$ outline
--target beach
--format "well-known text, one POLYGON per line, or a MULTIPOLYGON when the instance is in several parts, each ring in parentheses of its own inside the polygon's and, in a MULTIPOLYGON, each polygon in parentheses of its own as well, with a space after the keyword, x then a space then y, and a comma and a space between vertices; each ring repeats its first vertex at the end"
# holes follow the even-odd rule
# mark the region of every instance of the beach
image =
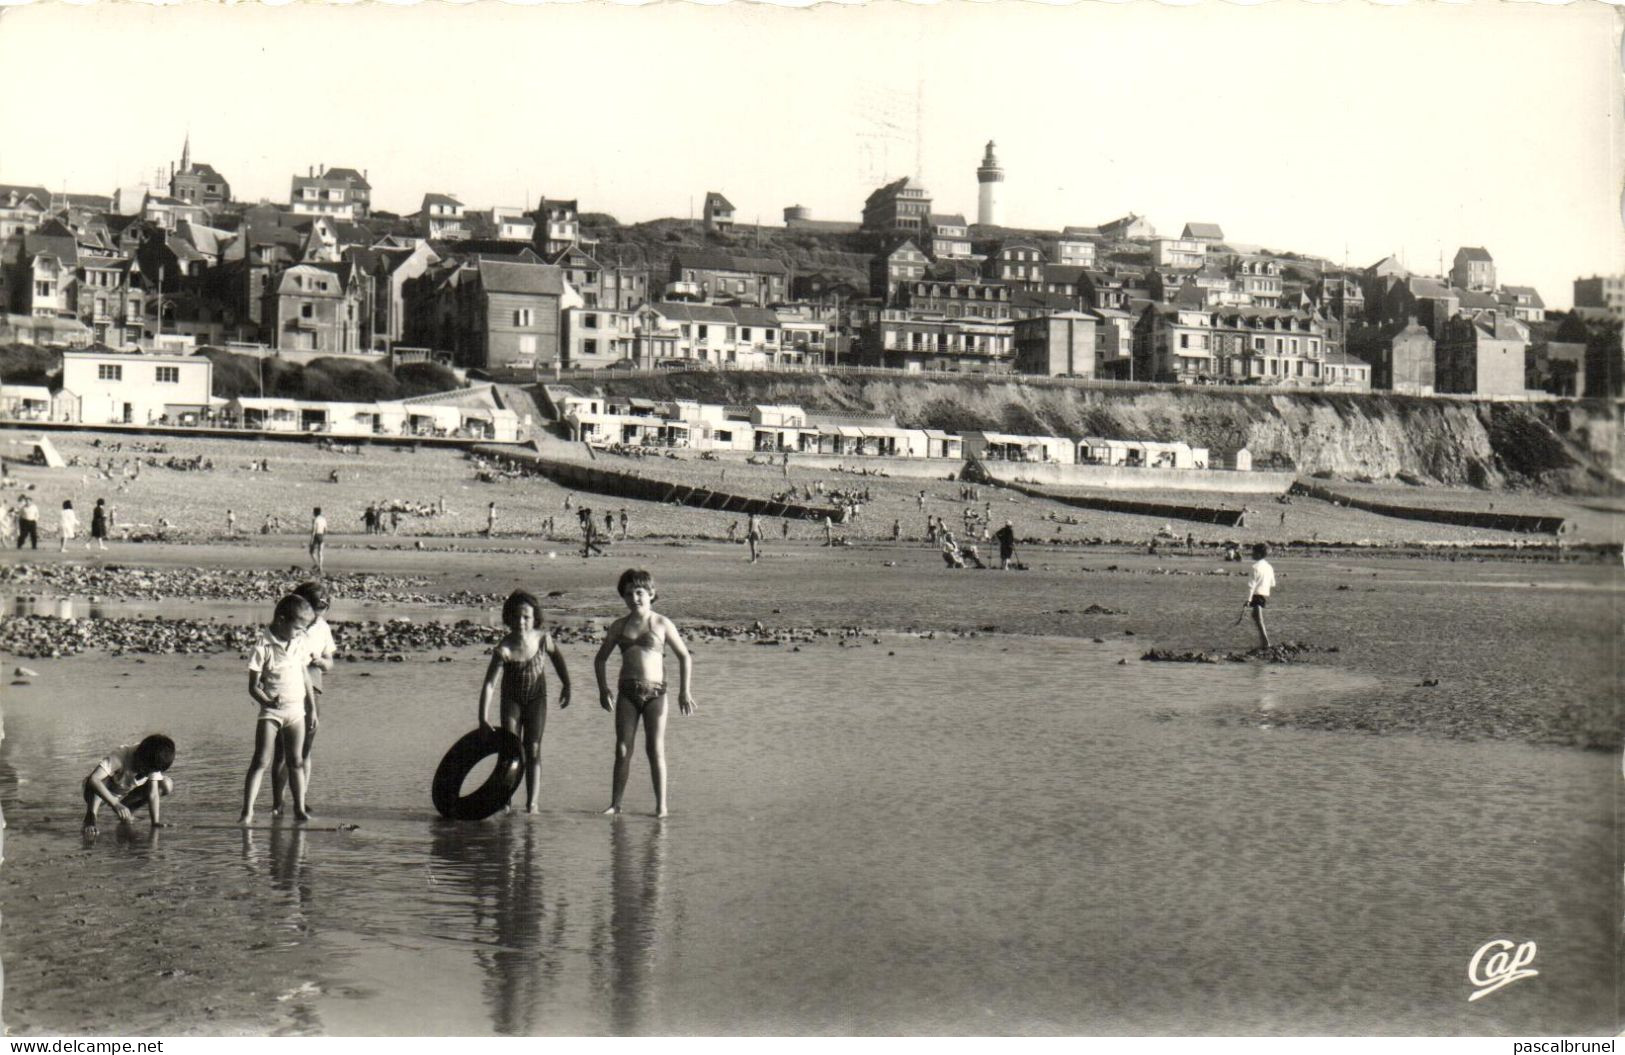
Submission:
MULTIPOLYGON (((1478 532, 1480 547, 1421 545, 1441 525, 1403 524, 1411 544, 1279 546, 1268 620, 1273 638, 1307 646, 1290 661, 1148 663, 1147 652, 1246 653, 1246 565, 1224 561, 1212 528, 1195 549, 1109 539, 1150 519, 1093 514, 1080 527, 1044 520, 1045 503, 982 485, 979 497, 1016 519, 1025 571, 948 571, 931 545, 888 537, 919 491, 958 529, 958 486, 822 473, 825 486, 869 486, 876 496, 839 547, 799 522, 786 543, 772 521, 759 564, 725 536, 728 514, 628 502, 634 536, 593 559, 534 530, 543 511, 566 523, 562 489, 533 477, 479 483, 462 457, 434 451, 434 467, 331 486, 306 448, 270 445, 273 471, 310 493, 448 495, 447 518, 413 518, 398 536, 336 530, 327 541, 335 634, 350 645, 330 680, 307 831, 268 817, 248 836, 231 828, 253 721, 241 684, 243 636, 308 566, 302 532, 222 538, 210 506, 238 496, 189 480, 196 525, 171 542, 114 542, 108 554, 8 553, 0 574, 6 671, 32 670, 7 688, 0 794, 7 824, 4 1022, 18 1035, 129 1030, 176 1034, 1166 1033, 1577 1033, 1611 1028, 1611 776, 1619 729, 1622 576, 1616 564, 1478 532), (456 826, 433 816, 427 779, 444 748, 468 729, 501 598, 518 586, 542 595, 575 679, 573 706, 548 716, 541 814, 456 826), (697 717, 671 719, 673 818, 656 823, 640 750, 622 819, 603 819, 613 735, 592 688, 591 655, 606 623, 623 611, 613 580, 627 566, 648 567, 695 653, 697 717), (169 829, 152 838, 143 824, 80 841, 78 782, 107 748, 160 727, 181 743, 169 829), (1540 939, 1542 979, 1469 1004, 1463 970, 1476 947, 1503 932, 1540 939), (500 495, 497 537, 480 537, 487 494, 500 495), (156 942, 142 929, 149 917, 178 921, 156 942)), ((160 470, 144 469, 119 504, 158 510, 160 470)), ((755 495, 781 470, 727 465, 729 479, 755 495)), ((21 469, 48 501, 68 470, 21 469)), ((427 465, 425 452, 371 454, 381 466, 427 465)), ((1273 540, 1269 520, 1237 541, 1273 540)))

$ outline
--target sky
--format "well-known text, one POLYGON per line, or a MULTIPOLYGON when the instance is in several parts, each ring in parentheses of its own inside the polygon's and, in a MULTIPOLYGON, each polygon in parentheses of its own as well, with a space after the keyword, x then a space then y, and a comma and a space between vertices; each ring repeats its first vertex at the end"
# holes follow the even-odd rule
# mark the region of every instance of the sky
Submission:
POLYGON ((1004 224, 1037 228, 1100 224, 1133 210, 1170 235, 1189 221, 1218 223, 1232 242, 1303 252, 1362 267, 1394 252, 1417 272, 1432 273, 1463 244, 1488 247, 1503 282, 1537 287, 1550 307, 1568 307, 1574 276, 1625 271, 1619 9, 1591 0, 1556 6, 1530 4, 1220 3, 858 3, 793 9, 759 4, 507 4, 151 6, 105 2, 84 6, 45 2, 0 8, 0 66, 17 89, 0 94, 0 181, 103 194, 167 171, 189 133, 193 159, 213 164, 243 200, 287 201, 291 176, 319 164, 367 169, 376 207, 409 214, 429 191, 454 194, 471 208, 532 204, 545 193, 627 221, 690 216, 711 189, 728 196, 741 222, 781 223, 784 206, 802 204, 818 219, 857 220, 867 193, 889 179, 914 175, 933 193, 935 211, 976 215, 976 169, 988 139, 998 142, 1004 224))

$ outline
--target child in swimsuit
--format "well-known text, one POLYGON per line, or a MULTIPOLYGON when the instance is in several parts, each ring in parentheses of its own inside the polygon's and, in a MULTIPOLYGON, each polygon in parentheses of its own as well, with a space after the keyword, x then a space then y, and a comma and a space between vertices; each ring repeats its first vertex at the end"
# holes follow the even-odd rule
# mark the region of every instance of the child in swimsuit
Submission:
POLYGON ((162 827, 160 801, 162 797, 173 793, 174 785, 164 773, 173 765, 176 745, 167 735, 153 734, 134 745, 121 745, 103 759, 84 780, 82 789, 86 808, 82 830, 87 837, 97 834, 97 812, 103 803, 109 804, 122 823, 131 823, 133 819, 132 807, 145 803, 148 807, 152 828, 162 827))
POLYGON ((541 772, 540 747, 545 725, 546 697, 544 659, 551 661, 560 682, 559 706, 562 710, 570 701, 570 680, 562 654, 551 635, 543 630, 542 603, 527 590, 515 590, 503 605, 503 621, 510 631, 495 647, 480 691, 478 717, 481 728, 490 728, 488 716, 490 702, 500 680, 500 720, 504 729, 520 737, 525 757, 526 813, 538 813, 541 772))
POLYGON ((677 657, 680 677, 679 710, 685 716, 697 710, 691 695, 691 657, 674 622, 651 610, 656 596, 652 575, 646 570, 628 569, 621 575, 617 588, 628 609, 628 614, 612 623, 594 661, 602 708, 615 715, 616 741, 611 803, 605 814, 620 814, 640 719, 644 727, 646 748, 656 802, 656 816, 664 817, 668 814, 664 738, 667 714, 667 697, 664 670, 664 651, 669 647, 677 657), (611 694, 607 678, 607 660, 616 647, 623 653, 616 694, 611 694))

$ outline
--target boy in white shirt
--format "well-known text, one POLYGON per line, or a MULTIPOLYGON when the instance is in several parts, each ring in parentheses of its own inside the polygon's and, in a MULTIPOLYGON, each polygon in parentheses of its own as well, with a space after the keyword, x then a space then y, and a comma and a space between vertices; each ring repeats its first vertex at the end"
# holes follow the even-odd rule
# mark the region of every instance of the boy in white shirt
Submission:
POLYGON ((1270 648, 1270 643, 1264 620, 1264 611, 1269 596, 1275 584, 1274 569, 1266 559, 1269 549, 1266 543, 1257 543, 1251 548, 1254 559, 1249 584, 1249 598, 1243 612, 1250 610, 1260 641, 1260 648, 1270 648))
POLYGON ((102 803, 109 805, 122 823, 133 822, 132 806, 148 805, 152 828, 162 827, 160 803, 162 796, 173 793, 174 784, 163 772, 173 766, 176 744, 167 736, 154 733, 135 745, 121 745, 100 761, 83 783, 83 796, 87 807, 82 827, 86 837, 97 834, 97 813, 102 803))
POLYGON ((261 631, 249 659, 249 695, 261 707, 256 721, 255 753, 245 777, 243 807, 238 823, 246 827, 252 823, 254 805, 264 773, 271 766, 276 741, 282 741, 296 820, 310 820, 306 807, 303 765, 306 710, 309 686, 306 670, 310 657, 305 632, 314 619, 314 610, 304 598, 291 594, 278 601, 271 625, 261 631))

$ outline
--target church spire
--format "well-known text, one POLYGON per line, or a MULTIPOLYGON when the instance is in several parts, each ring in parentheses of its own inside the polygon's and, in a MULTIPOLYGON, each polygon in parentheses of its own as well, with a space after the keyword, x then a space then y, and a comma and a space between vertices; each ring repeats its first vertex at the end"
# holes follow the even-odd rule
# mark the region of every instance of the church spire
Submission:
POLYGON ((185 137, 180 163, 180 169, 183 174, 190 169, 189 140, 189 129, 185 137))

